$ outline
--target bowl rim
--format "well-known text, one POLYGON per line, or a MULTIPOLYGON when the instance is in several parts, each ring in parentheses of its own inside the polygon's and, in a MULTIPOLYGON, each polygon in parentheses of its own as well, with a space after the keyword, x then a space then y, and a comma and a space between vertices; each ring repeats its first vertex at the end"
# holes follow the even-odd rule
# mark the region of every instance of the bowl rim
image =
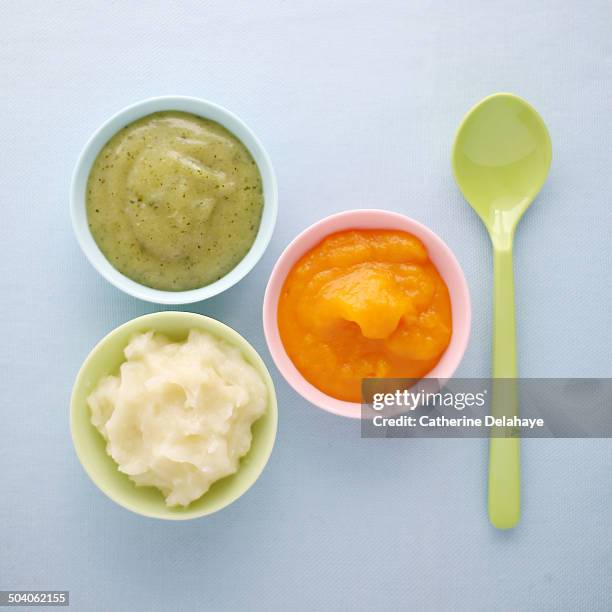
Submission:
POLYGON ((280 337, 277 318, 278 300, 288 272, 301 257, 328 236, 339 231, 354 229, 392 229, 410 232, 423 242, 430 258, 447 284, 451 298, 453 329, 450 343, 437 364, 424 378, 434 378, 443 383, 452 377, 462 359, 468 344, 471 328, 471 304, 469 288, 462 269, 455 255, 442 238, 425 225, 401 213, 380 209, 351 209, 327 216, 311 225, 298 234, 287 246, 278 258, 269 278, 263 300, 263 319, 264 333, 269 351, 276 366, 286 381, 296 392, 315 406, 336 415, 352 418, 362 418, 360 403, 344 401, 325 394, 305 379, 288 356, 280 337))
MULTIPOLYGON (((80 464, 93 484, 110 499, 120 506, 138 515, 161 520, 179 521, 200 518, 217 512, 228 506, 245 494, 255 483, 264 471, 274 448, 278 427, 278 404, 274 382, 263 359, 252 345, 236 330, 216 319, 202 314, 182 311, 160 311, 136 317, 116 327, 99 340, 90 351, 80 367, 73 384, 70 397, 69 414, 70 435, 73 447, 80 464), (78 405, 76 396, 91 363, 97 358, 98 354, 109 341, 127 329, 146 322, 154 329, 155 321, 166 317, 174 317, 185 320, 186 324, 196 321, 212 334, 235 345, 254 362, 254 366, 264 379, 269 395, 267 409, 272 422, 272 430, 269 443, 251 479, 242 487, 215 506, 190 514, 163 515, 145 511, 125 501, 108 487, 99 482, 84 454, 85 445, 76 430, 76 411, 82 409, 82 405, 78 405)), ((238 470, 227 478, 234 477, 240 470, 240 466, 238 470)), ((89 421, 90 427, 95 427, 89 421)))
POLYGON ((72 226, 81 249, 92 266, 109 282, 124 293, 145 301, 168 305, 189 304, 207 299, 227 290, 247 275, 262 257, 270 242, 276 223, 278 208, 278 188, 276 176, 270 157, 259 139, 247 124, 235 114, 224 107, 206 99, 181 95, 164 95, 144 99, 126 106, 104 121, 91 135, 79 154, 71 178, 69 199, 72 226), (151 113, 174 110, 189 113, 215 121, 227 129, 246 146, 255 160, 261 175, 264 195, 262 215, 258 232, 249 250, 236 266, 220 279, 202 287, 183 291, 169 291, 151 288, 132 280, 113 267, 94 240, 87 223, 86 196, 87 181, 94 161, 105 144, 123 127, 151 113))

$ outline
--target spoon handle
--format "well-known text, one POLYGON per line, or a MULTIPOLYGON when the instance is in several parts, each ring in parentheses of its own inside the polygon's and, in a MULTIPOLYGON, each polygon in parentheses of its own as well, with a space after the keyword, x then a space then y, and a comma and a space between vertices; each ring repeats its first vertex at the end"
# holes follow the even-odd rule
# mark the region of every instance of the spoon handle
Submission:
MULTIPOLYGON (((517 376, 514 289, 514 279, 512 257, 512 242, 504 246, 494 245, 494 289, 493 322, 493 378, 498 380, 493 382, 492 397, 492 414, 497 417, 518 415, 518 397, 515 380, 517 376), (514 379, 509 381, 499 381, 499 379, 514 379)), ((494 526, 500 529, 509 529, 516 525, 520 516, 520 440, 516 437, 490 437, 488 496, 489 519, 494 526)), ((509 433, 501 427, 502 431, 492 432, 499 436, 509 433)))

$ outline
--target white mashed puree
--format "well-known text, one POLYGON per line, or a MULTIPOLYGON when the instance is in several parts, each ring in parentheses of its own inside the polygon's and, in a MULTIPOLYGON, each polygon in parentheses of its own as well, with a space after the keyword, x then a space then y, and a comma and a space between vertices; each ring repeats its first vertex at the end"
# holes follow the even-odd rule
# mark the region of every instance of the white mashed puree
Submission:
POLYGON ((102 378, 88 398, 92 422, 105 439, 107 452, 117 463, 120 471, 126 474, 139 486, 154 486, 161 490, 168 506, 186 505, 202 496, 214 482, 237 471, 240 459, 251 448, 251 424, 265 413, 267 402, 267 388, 257 371, 245 361, 239 349, 205 332, 192 330, 185 342, 173 342, 161 334, 149 332, 135 336, 124 351, 127 361, 121 365, 119 375, 102 378))

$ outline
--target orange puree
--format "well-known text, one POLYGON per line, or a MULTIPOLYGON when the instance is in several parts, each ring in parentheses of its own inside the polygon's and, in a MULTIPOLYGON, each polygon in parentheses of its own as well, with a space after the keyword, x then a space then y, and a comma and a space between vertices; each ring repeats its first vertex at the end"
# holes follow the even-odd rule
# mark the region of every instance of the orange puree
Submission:
POLYGON ((368 377, 394 377, 419 378, 427 374, 439 360, 449 343, 452 329, 451 306, 447 287, 432 263, 422 242, 410 233, 390 230, 350 230, 330 235, 297 262, 286 278, 278 304, 278 321, 281 338, 288 355, 305 378, 322 391, 338 399, 357 402, 361 401, 361 379, 368 377))

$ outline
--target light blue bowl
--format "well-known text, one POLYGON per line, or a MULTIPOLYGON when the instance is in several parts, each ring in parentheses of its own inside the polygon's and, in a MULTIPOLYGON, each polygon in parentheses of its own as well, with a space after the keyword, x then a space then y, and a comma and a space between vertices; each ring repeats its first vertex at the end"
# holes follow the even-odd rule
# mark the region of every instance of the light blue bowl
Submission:
POLYGON ((100 274, 116 287, 128 294, 146 301, 163 304, 187 304, 207 299, 224 291, 239 281, 252 269, 262 256, 270 241, 276 221, 278 204, 278 192, 275 174, 269 157, 260 141, 245 123, 234 114, 222 107, 206 100, 182 96, 164 96, 145 100, 124 108, 104 123, 87 142, 77 161, 72 180, 70 196, 72 223, 79 243, 88 260, 100 274), (122 128, 142 117, 156 112, 173 110, 186 112, 218 122, 240 139, 249 150, 259 168, 262 180, 264 201, 261 223, 255 241, 246 255, 233 269, 219 280, 200 288, 183 291, 166 291, 151 288, 136 282, 115 269, 99 249, 89 229, 86 208, 86 193, 88 177, 93 163, 100 151, 113 135, 122 128))

